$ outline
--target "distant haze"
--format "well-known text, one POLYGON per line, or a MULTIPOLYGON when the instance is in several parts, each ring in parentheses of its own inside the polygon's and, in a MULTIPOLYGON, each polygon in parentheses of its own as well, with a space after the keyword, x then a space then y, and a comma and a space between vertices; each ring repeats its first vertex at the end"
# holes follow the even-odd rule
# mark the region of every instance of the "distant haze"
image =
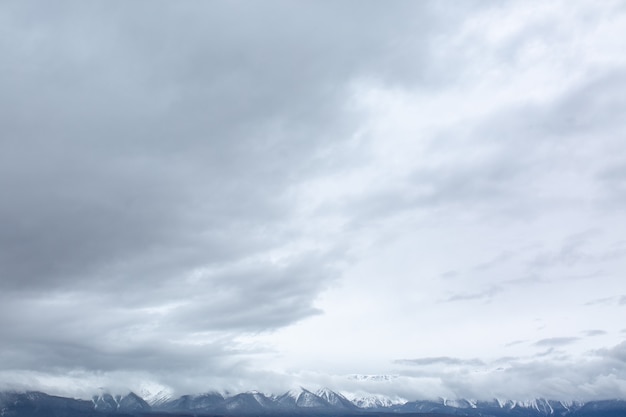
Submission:
POLYGON ((182 393, 259 390, 279 394, 293 387, 328 388, 353 395, 384 394, 408 399, 447 398, 571 399, 626 398, 626 2, 622 1, 274 1, 58 1, 7 0, 0 8, 0 389, 32 389, 85 398, 99 392, 182 393))

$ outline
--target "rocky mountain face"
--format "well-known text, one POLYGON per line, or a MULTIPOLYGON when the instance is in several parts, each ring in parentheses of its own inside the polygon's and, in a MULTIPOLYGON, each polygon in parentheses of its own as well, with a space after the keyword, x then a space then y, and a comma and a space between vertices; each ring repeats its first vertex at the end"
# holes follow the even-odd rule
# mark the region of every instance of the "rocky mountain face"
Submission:
POLYGON ((38 392, 0 392, 0 417, 105 417, 140 416, 144 417, 181 416, 267 416, 271 415, 324 416, 344 416, 387 417, 392 414, 442 416, 493 417, 626 417, 626 400, 610 400, 586 402, 567 402, 538 399, 527 401, 494 400, 490 401, 477 401, 464 399, 428 401, 412 401, 399 404, 379 395, 369 399, 361 397, 350 400, 342 394, 326 389, 315 392, 300 388, 278 396, 264 394, 257 391, 228 395, 213 392, 197 395, 187 395, 177 398, 158 397, 151 405, 132 392, 124 396, 107 394, 95 396, 89 401, 53 396, 38 392))
POLYGON ((94 410, 104 412, 125 412, 150 411, 152 407, 140 397, 132 392, 125 396, 113 396, 109 394, 105 394, 98 396, 94 396, 92 400, 94 410))
POLYGON ((52 396, 38 392, 17 393, 11 392, 0 392, 0 416, 5 417, 96 417, 101 415, 95 409, 94 405, 91 401, 79 400, 61 397, 52 396))

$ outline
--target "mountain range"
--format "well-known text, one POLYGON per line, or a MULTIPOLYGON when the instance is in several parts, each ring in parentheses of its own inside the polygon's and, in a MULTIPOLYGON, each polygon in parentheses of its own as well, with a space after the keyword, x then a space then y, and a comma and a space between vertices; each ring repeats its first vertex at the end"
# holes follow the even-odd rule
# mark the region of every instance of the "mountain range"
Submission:
POLYGON ((138 417, 251 416, 287 415, 304 416, 343 416, 386 417, 395 414, 422 416, 516 417, 626 417, 626 400, 610 400, 583 402, 568 402, 539 399, 527 401, 494 400, 490 401, 478 401, 465 399, 451 400, 446 399, 411 401, 399 403, 383 396, 349 399, 342 394, 328 389, 322 389, 315 392, 300 388, 280 395, 269 395, 255 391, 229 395, 225 395, 215 392, 171 398, 167 396, 154 396, 149 403, 133 392, 123 396, 106 393, 94 396, 91 401, 54 396, 39 392, 0 392, 0 417, 111 417, 133 416, 138 417))

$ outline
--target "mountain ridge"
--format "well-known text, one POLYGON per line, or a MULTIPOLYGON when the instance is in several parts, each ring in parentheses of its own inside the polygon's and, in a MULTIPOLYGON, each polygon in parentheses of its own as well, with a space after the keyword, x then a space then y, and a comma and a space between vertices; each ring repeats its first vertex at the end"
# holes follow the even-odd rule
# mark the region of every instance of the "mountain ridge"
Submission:
MULTIPOLYGON (((341 393, 324 388, 314 392, 301 387, 278 396, 252 391, 226 396, 216 392, 170 398, 158 397, 150 404, 132 391, 124 396, 105 393, 93 396, 91 401, 55 396, 36 391, 20 392, 6 391, 0 393, 0 417, 87 417, 120 416, 207 416, 211 415, 230 416, 306 415, 317 416, 323 415, 344 416, 357 415, 361 416, 420 415, 487 417, 626 417, 626 400, 612 399, 584 402, 551 400, 540 398, 527 401, 518 401, 495 399, 488 401, 481 401, 466 399, 448 399, 408 401, 404 403, 370 407, 358 406, 364 402, 356 399, 351 400, 341 393)), ((383 396, 377 396, 378 404, 386 404, 383 396)))

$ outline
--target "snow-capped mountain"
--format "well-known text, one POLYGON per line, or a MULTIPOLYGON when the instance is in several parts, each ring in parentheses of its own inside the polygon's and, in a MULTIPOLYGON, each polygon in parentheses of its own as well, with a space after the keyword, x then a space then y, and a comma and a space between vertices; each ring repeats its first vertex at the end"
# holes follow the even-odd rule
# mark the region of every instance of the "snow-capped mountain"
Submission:
POLYGON ((162 400, 155 401, 151 405, 154 409, 158 409, 175 411, 184 410, 200 410, 213 408, 223 403, 225 399, 224 396, 216 392, 209 392, 204 394, 192 395, 184 395, 178 398, 169 398, 162 400))
POLYGON ((326 388, 321 389, 315 392, 300 387, 277 396, 254 391, 234 395, 227 398, 218 393, 211 393, 192 396, 188 395, 162 403, 153 404, 153 410, 174 411, 198 411, 216 413, 251 413, 270 412, 275 413, 313 410, 317 412, 334 411, 354 411, 360 408, 343 395, 326 388))
POLYGON ((241 393, 227 398, 220 404, 213 408, 205 408, 202 410, 212 410, 228 412, 233 412, 256 413, 274 409, 275 407, 275 398, 256 391, 250 391, 252 392, 241 393))
POLYGON ((108 393, 101 394, 100 396, 94 396, 92 400, 96 411, 109 412, 122 411, 129 412, 151 410, 151 406, 143 399, 133 392, 131 392, 124 396, 116 395, 115 397, 108 393))
POLYGON ((333 407, 349 409, 354 409, 359 408, 342 394, 333 391, 327 388, 322 388, 316 392, 316 395, 324 400, 333 407))
POLYGON ((219 415, 228 416, 262 416, 291 415, 316 417, 337 415, 361 417, 366 413, 376 417, 387 416, 391 413, 425 413, 446 416, 493 417, 626 417, 626 400, 593 401, 585 403, 534 399, 526 401, 516 401, 497 399, 489 401, 479 401, 468 399, 445 399, 422 401, 414 401, 398 404, 391 399, 381 396, 351 398, 326 388, 313 392, 302 387, 277 396, 254 391, 227 396, 214 392, 196 395, 185 395, 178 398, 165 400, 157 396, 151 406, 139 396, 133 393, 122 396, 107 393, 95 396, 89 401, 52 396, 38 392, 0 392, 0 417, 111 417, 116 416, 157 417, 167 413, 170 417, 219 415))
POLYGON ((164 403, 170 401, 173 397, 171 391, 164 389, 152 389, 145 387, 138 392, 139 396, 152 406, 164 403))
POLYGON ((382 395, 370 395, 362 396, 351 394, 347 394, 346 396, 356 407, 364 409, 381 409, 404 404, 408 401, 406 399, 399 397, 390 397, 382 395))
POLYGON ((326 408, 331 405, 327 401, 308 390, 301 387, 300 388, 289 391, 277 398, 277 402, 281 407, 292 408, 326 408))
POLYGON ((391 381, 398 378, 400 376, 396 375, 369 375, 357 374, 353 374, 349 376, 348 375, 348 379, 360 381, 372 381, 376 382, 387 381, 391 381))
POLYGON ((480 401, 464 399, 455 399, 451 400, 443 398, 435 401, 416 401, 408 402, 400 406, 392 407, 396 412, 411 412, 430 413, 449 414, 473 416, 494 416, 517 415, 542 416, 562 416, 577 415, 578 411, 582 408, 583 403, 570 401, 571 402, 549 400, 541 398, 524 401, 517 401, 497 399, 490 401, 480 401))
POLYGON ((117 411, 119 404, 119 400, 112 396, 111 394, 106 393, 99 396, 94 396, 93 401, 95 409, 101 411, 117 411))

